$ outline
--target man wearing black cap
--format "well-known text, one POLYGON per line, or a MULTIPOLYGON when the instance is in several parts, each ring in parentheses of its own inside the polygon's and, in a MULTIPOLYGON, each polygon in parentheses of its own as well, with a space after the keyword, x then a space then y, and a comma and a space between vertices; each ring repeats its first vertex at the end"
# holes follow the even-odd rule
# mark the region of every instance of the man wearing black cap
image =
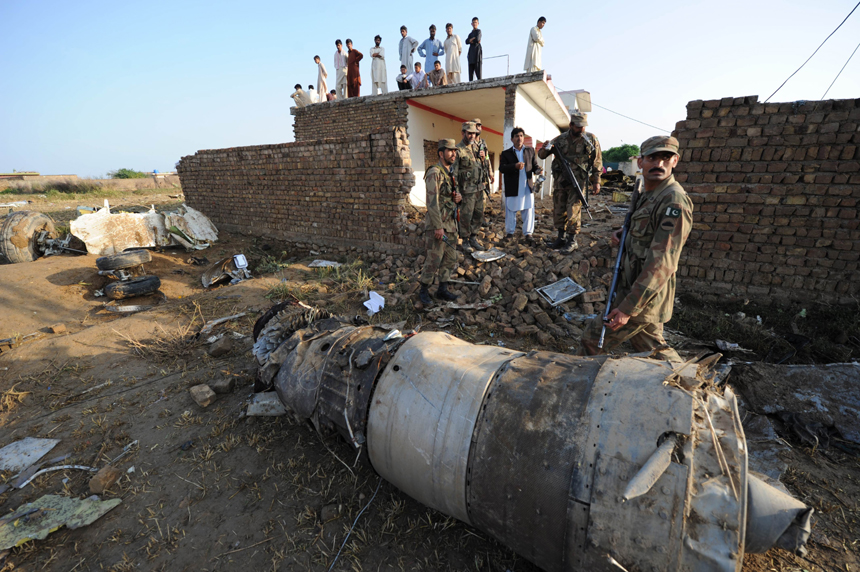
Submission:
POLYGON ((455 248, 457 232, 456 203, 461 203, 462 197, 456 189, 453 177, 452 167, 458 154, 457 147, 453 139, 443 139, 438 142, 438 164, 428 169, 425 175, 426 196, 425 243, 426 249, 424 266, 419 280, 421 285, 419 299, 425 307, 433 304, 428 291, 438 273, 440 282, 435 297, 449 301, 456 300, 456 295, 447 290, 447 284, 457 265, 457 253, 455 248))
MULTIPOLYGON (((616 295, 610 306, 611 310, 605 323, 607 329, 603 348, 597 348, 603 324, 601 317, 592 319, 582 337, 580 355, 599 355, 626 341, 630 341, 636 351, 655 351, 659 357, 671 361, 681 361, 677 353, 663 339, 663 324, 671 319, 676 288, 676 274, 682 249, 692 227, 692 202, 682 187, 675 181, 672 172, 679 159, 679 142, 671 136, 655 136, 643 142, 638 163, 644 177, 644 190, 631 206, 632 212, 629 229, 625 241, 616 295)), ((611 235, 613 244, 619 244, 621 233, 620 228, 611 235)))
MULTIPOLYGON (((572 172, 584 195, 589 184, 596 195, 600 189, 599 181, 602 170, 602 154, 599 142, 594 134, 584 131, 587 124, 587 114, 572 111, 568 132, 560 135, 542 147, 538 152, 539 158, 544 159, 549 156, 553 146, 565 157, 570 164, 572 172)), ((564 254, 570 254, 578 247, 576 236, 581 230, 581 204, 575 187, 564 175, 561 161, 557 158, 552 161, 551 171, 553 178, 553 221, 558 233, 558 237, 547 245, 551 248, 558 249, 564 254)))

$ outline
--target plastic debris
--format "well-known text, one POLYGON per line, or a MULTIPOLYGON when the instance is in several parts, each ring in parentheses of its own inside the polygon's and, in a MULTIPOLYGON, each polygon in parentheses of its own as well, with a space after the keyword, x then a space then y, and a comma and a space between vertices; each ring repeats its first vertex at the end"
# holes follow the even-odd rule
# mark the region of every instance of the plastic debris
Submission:
POLYGON ((32 465, 57 445, 60 441, 56 439, 42 439, 28 437, 8 445, 0 450, 0 470, 16 471, 20 471, 32 465))
POLYGON ((379 312, 385 305, 385 298, 374 291, 369 292, 369 299, 364 302, 364 306, 368 309, 368 315, 371 316, 379 312))
POLYGON ((46 495, 31 503, 23 505, 7 516, 0 518, 0 550, 13 548, 31 540, 44 539, 52 532, 64 526, 70 529, 76 529, 90 524, 120 504, 122 500, 118 498, 105 501, 73 498, 54 495, 46 495))

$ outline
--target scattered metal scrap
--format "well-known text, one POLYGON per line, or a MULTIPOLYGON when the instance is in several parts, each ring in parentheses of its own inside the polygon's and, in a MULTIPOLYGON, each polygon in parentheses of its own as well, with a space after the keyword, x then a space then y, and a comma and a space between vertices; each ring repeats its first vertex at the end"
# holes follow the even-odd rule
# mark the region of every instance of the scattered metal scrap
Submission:
POLYGON ((738 570, 745 550, 762 552, 775 545, 804 555, 813 510, 762 481, 747 470, 747 449, 734 393, 702 383, 682 385, 680 381, 700 375, 697 364, 674 365, 645 358, 587 358, 549 352, 524 353, 493 346, 474 345, 437 331, 387 339, 388 330, 335 318, 308 320, 306 326, 267 328, 275 316, 269 312, 255 324, 255 340, 267 349, 257 355, 261 375, 272 380, 280 400, 295 417, 309 421, 322 433, 337 432, 363 455, 381 476, 420 502, 479 528, 546 570, 663 570, 667 569, 738 570))
POLYGON ((52 532, 64 526, 70 529, 76 529, 90 524, 121 503, 119 498, 103 501, 91 498, 83 499, 53 495, 46 495, 33 502, 23 505, 10 514, 0 519, 0 550, 11 548, 35 539, 44 539, 52 532))
POLYGON ((537 293, 552 306, 557 306, 585 292, 585 288, 575 282, 570 277, 566 277, 558 281, 536 289, 537 293))
POLYGON ((229 280, 229 284, 235 284, 243 280, 251 279, 251 275, 248 269, 248 264, 245 256, 240 253, 231 257, 225 258, 218 261, 209 266, 203 273, 201 277, 201 281, 204 288, 208 288, 213 285, 229 280))

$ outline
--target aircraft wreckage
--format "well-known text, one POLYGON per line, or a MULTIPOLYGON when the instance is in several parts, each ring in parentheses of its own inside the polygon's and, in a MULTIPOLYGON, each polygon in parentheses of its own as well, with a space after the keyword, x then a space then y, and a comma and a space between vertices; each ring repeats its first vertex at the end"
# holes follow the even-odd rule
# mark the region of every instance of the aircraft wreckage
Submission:
POLYGON ((422 503, 480 529, 547 571, 741 570, 744 552, 761 553, 775 546, 804 555, 813 510, 747 470, 747 448, 735 397, 731 390, 706 389, 696 364, 684 366, 642 358, 581 357, 542 351, 525 353, 495 346, 471 344, 439 331, 404 336, 387 328, 359 325, 300 304, 284 303, 271 308, 254 326, 254 353, 259 362, 257 390, 273 387, 288 410, 323 432, 337 432, 360 451, 380 476, 422 503))

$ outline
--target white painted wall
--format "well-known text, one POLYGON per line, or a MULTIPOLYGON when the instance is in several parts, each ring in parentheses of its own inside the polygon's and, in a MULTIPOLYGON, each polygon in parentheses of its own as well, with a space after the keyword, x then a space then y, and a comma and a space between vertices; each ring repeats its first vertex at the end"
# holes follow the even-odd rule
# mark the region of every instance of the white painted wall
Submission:
MULTIPOLYGON (((415 177, 415 184, 410 193, 410 201, 413 205, 425 206, 426 189, 424 183, 424 174, 431 165, 424 165, 424 140, 435 141, 445 138, 451 138, 458 142, 462 139, 462 123, 410 105, 408 108, 407 129, 412 166, 415 177)), ((485 131, 482 135, 487 143, 489 150, 495 153, 495 167, 497 172, 499 156, 503 149, 501 136, 492 134, 485 131)), ((480 110, 476 110, 474 114, 480 118, 480 110)), ((498 184, 498 172, 494 175, 498 184)))
MULTIPOLYGON (((551 102, 535 102, 527 95, 518 89, 515 96, 514 126, 523 128, 527 136, 531 137, 536 141, 548 141, 561 133, 555 124, 542 109, 551 102)), ((510 147, 510 134, 506 132, 506 147, 510 147)))

